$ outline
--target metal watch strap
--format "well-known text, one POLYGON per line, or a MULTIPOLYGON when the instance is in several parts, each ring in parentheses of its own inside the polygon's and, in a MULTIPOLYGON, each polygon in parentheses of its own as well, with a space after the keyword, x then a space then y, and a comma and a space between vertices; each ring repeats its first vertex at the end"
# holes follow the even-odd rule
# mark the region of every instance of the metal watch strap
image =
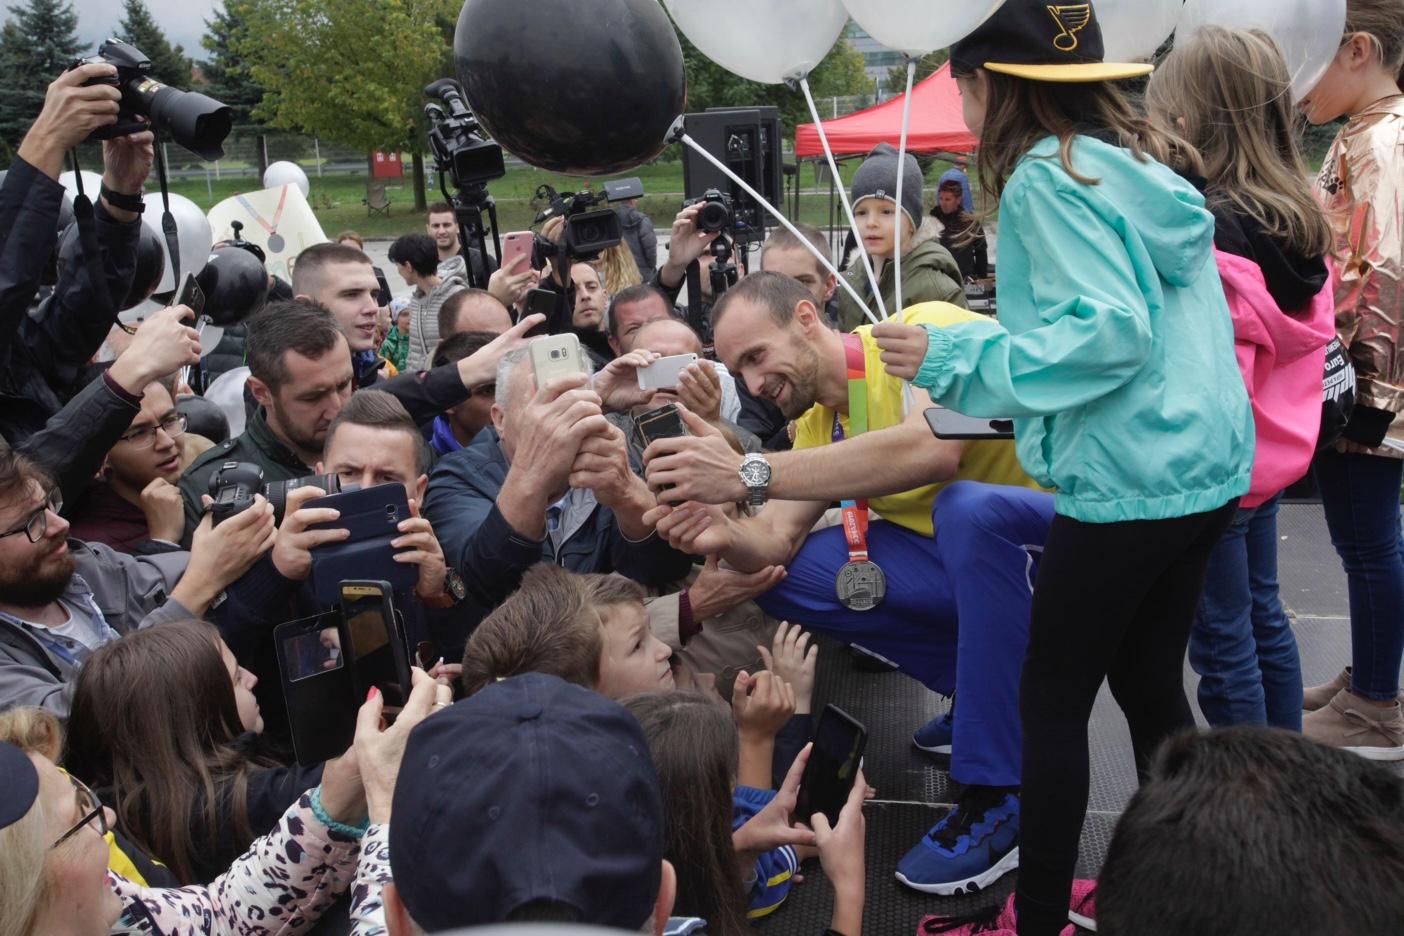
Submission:
POLYGON ((119 193, 109 189, 104 182, 100 187, 100 194, 109 204, 118 209, 138 213, 143 213, 144 209, 143 193, 131 194, 119 193))

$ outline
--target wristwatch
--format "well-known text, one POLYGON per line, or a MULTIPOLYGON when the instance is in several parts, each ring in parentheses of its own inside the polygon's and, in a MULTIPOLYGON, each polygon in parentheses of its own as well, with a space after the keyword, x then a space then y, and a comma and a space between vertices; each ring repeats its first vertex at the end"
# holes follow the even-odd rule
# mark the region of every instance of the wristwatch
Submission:
POLYGON ((764 455, 753 453, 743 457, 738 472, 741 481, 748 491, 747 503, 753 509, 759 509, 766 503, 768 488, 772 475, 772 468, 764 455))
POLYGON ((443 609, 453 607, 463 600, 466 595, 466 587, 461 577, 457 571, 451 567, 446 569, 443 592, 438 595, 427 597, 420 596, 420 601, 427 607, 435 609, 443 609))
POLYGON ((139 191, 135 194, 118 193, 108 188, 105 183, 101 183, 99 192, 100 197, 104 198, 115 208, 136 213, 144 213, 144 191, 139 191))

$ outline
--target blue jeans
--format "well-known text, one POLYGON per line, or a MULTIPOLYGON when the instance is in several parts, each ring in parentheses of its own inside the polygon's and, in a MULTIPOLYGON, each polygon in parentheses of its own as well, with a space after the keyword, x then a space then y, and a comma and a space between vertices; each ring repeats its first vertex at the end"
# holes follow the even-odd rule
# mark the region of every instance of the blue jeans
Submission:
POLYGON ((1204 588, 1189 641, 1189 661, 1201 678, 1197 694, 1201 709, 1211 726, 1264 725, 1301 731, 1303 691, 1298 646, 1279 598, 1277 574, 1277 518, 1280 495, 1256 507, 1240 509, 1210 555, 1204 588))
POLYGON ((870 555, 886 574, 887 594, 882 604, 868 612, 851 611, 837 602, 834 579, 849 555, 843 531, 838 526, 811 534, 789 567, 786 579, 756 601, 767 613, 880 654, 931 689, 949 695, 958 685, 961 699, 955 710, 951 776, 960 783, 1012 787, 1020 784, 1022 743, 1018 708, 1019 678, 1027 644, 1033 581, 1053 514, 1053 496, 1029 489, 959 481, 942 490, 934 504, 935 536, 930 538, 886 521, 874 521, 869 530, 870 555))
POLYGON ((1401 663, 1404 658, 1404 536, 1401 532, 1400 489, 1404 463, 1397 459, 1328 450, 1316 457, 1314 469, 1332 542, 1342 561, 1348 580, 1352 646, 1352 691, 1359 696, 1376 701, 1391 701, 1399 692, 1401 663))

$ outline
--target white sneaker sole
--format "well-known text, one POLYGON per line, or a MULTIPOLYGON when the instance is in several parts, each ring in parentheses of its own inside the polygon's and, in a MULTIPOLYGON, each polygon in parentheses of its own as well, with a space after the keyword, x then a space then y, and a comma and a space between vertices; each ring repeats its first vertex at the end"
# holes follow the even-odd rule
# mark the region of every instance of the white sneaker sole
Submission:
POLYGON ((1397 747, 1343 747, 1342 750, 1348 751, 1371 761, 1392 762, 1404 760, 1404 746, 1397 747))
POLYGON ((932 746, 926 746, 918 743, 913 739, 913 747, 919 750, 930 753, 948 755, 952 753, 952 745, 948 744, 932 746))
POLYGON ((982 891, 1008 872, 1017 869, 1019 849, 1015 847, 987 870, 972 878, 953 882, 935 883, 918 883, 908 880, 900 871, 895 873, 895 877, 903 884, 917 891, 945 896, 952 896, 982 891))

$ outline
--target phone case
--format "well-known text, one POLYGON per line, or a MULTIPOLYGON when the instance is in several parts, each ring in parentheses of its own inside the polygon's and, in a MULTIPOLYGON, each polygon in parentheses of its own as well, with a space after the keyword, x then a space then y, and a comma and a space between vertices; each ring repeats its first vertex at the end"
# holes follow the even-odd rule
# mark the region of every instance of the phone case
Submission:
POLYGON ((343 657, 335 668, 323 669, 321 665, 325 660, 317 654, 326 650, 321 638, 322 631, 336 630, 338 648, 348 643, 340 611, 330 611, 313 617, 284 623, 274 628, 273 635, 296 761, 303 766, 312 766, 343 754, 354 739, 357 710, 352 671, 343 657))
POLYGON ((830 704, 825 706, 816 725, 811 753, 800 783, 794 816, 807 823, 815 813, 821 813, 833 824, 837 823, 839 815, 852 789, 865 752, 867 733, 864 726, 837 706, 830 704))
POLYGON ((567 375, 588 373, 579 340, 574 334, 566 333, 533 339, 528 346, 538 389, 554 379, 567 375))
POLYGON ((399 536, 398 523, 411 516, 404 487, 396 482, 310 500, 305 507, 332 507, 342 513, 336 521, 313 525, 308 529, 349 529, 351 536, 346 540, 317 547, 312 552, 313 564, 310 582, 319 605, 325 607, 337 606, 340 601, 339 584, 344 580, 366 580, 372 576, 389 582, 393 591, 406 592, 414 587, 418 578, 418 566, 395 562, 392 557, 396 551, 389 543, 399 536))
POLYGON ((643 414, 636 419, 635 428, 639 438, 645 448, 656 439, 680 437, 688 434, 686 427, 676 406, 670 403, 643 414))
POLYGON ((691 353, 661 358, 649 365, 636 371, 638 385, 641 390, 671 389, 677 386, 681 372, 699 359, 696 354, 691 353))
POLYGON ((531 256, 535 236, 531 231, 524 232, 511 232, 502 236, 502 249, 500 263, 500 267, 507 267, 513 260, 522 255, 531 256))
POLYGON ((934 435, 938 438, 948 440, 1005 440, 1014 438, 1012 420, 971 417, 946 408, 932 407, 925 410, 924 415, 934 435))
MULTIPOLYGON (((393 588, 388 581, 380 580, 358 580, 346 579, 338 583, 343 618, 349 630, 351 622, 347 614, 347 600, 361 600, 379 596, 396 681, 407 700, 412 681, 407 645, 401 620, 393 601, 393 588), (365 589, 375 594, 348 596, 348 592, 357 589, 365 589)), ((366 680, 353 661, 354 691, 358 697, 363 697, 372 687, 373 683, 366 680)), ((387 704, 402 704, 403 700, 395 701, 387 696, 387 704)))

